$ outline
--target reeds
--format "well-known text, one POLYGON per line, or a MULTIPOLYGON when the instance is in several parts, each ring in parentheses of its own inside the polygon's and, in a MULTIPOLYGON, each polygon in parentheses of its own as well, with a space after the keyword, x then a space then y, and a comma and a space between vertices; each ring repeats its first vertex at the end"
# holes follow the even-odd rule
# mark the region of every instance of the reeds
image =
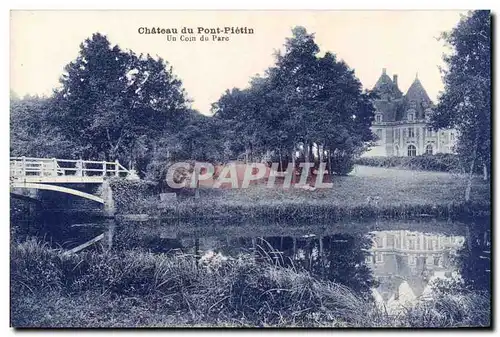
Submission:
POLYGON ((100 253, 96 251, 67 256, 35 239, 13 245, 11 249, 12 321, 13 326, 131 326, 187 325, 192 324, 211 326, 338 326, 361 327, 396 326, 489 326, 488 298, 472 292, 459 298, 444 294, 430 301, 419 302, 396 316, 390 316, 381 310, 371 301, 362 298, 345 286, 326 280, 316 278, 308 272, 294 267, 283 267, 275 257, 278 252, 269 251, 268 247, 236 257, 208 261, 193 255, 179 254, 172 256, 134 251, 100 253), (107 306, 112 315, 105 312, 100 306, 107 306), (102 317, 94 317, 95 312, 103 312, 102 317))

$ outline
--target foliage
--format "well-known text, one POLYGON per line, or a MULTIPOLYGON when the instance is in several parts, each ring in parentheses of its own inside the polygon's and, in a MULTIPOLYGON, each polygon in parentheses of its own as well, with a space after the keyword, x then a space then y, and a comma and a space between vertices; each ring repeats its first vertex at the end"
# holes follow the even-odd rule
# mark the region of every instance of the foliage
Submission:
POLYGON ((154 197, 157 201, 157 186, 152 182, 144 180, 134 180, 112 179, 110 183, 112 190, 114 202, 118 213, 126 212, 128 213, 139 212, 141 204, 145 203, 144 201, 154 197))
POLYGON ((342 61, 338 61, 335 55, 329 52, 322 57, 318 57, 319 48, 314 41, 314 35, 309 33, 302 27, 295 27, 292 31, 294 36, 286 40, 284 54, 276 54, 276 63, 266 71, 266 76, 254 78, 247 89, 241 90, 236 88, 227 91, 213 106, 214 117, 222 121, 226 127, 226 138, 231 140, 229 152, 237 156, 243 152, 253 160, 261 158, 270 153, 277 154, 288 161, 294 161, 297 149, 301 151, 303 159, 308 161, 314 157, 311 149, 316 149, 316 161, 326 161, 327 156, 334 158, 332 171, 345 176, 350 170, 352 157, 363 149, 365 143, 373 139, 369 129, 373 116, 373 107, 370 100, 372 94, 362 93, 360 81, 354 76, 354 71, 342 61))
MULTIPOLYGON (((466 16, 463 16, 457 26, 450 32, 443 33, 442 38, 452 50, 451 54, 443 56, 447 67, 442 70, 445 88, 439 99, 438 105, 431 121, 435 128, 450 127, 457 129, 459 135, 456 150, 460 157, 471 166, 471 175, 475 165, 480 164, 486 171, 491 164, 491 43, 490 12, 485 10, 470 11, 466 16)), ((465 199, 468 200, 470 189, 470 183, 466 190, 465 199)))
MULTIPOLYGON (((464 164, 458 156, 454 154, 443 154, 439 153, 434 155, 423 155, 408 157, 397 157, 393 156, 387 157, 361 157, 356 160, 356 164, 369 166, 391 168, 399 168, 413 170, 435 171, 444 172, 465 172, 466 168, 464 164)), ((481 173, 482 168, 476 165, 476 173, 481 173)))
POLYGON ((60 134, 55 131, 48 119, 51 112, 52 100, 51 98, 33 96, 27 96, 22 99, 17 98, 13 96, 10 102, 10 155, 16 157, 26 156, 39 157, 72 157, 75 155, 72 147, 72 143, 62 138, 60 134))
POLYGON ((55 115, 59 132, 67 138, 80 145, 80 149, 84 157, 113 159, 120 159, 124 162, 135 161, 145 155, 150 147, 154 147, 154 141, 164 134, 175 130, 185 111, 187 101, 180 81, 173 75, 172 70, 164 60, 123 51, 117 46, 112 46, 104 35, 96 34, 81 44, 79 56, 64 68, 66 72, 61 79, 61 88, 54 93, 55 115))

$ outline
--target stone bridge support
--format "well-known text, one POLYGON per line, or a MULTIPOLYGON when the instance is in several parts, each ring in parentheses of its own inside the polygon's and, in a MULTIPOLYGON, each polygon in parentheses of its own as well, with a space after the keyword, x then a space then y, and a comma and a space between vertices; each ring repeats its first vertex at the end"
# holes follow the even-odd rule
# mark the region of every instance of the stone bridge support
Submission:
POLYGON ((110 182, 109 180, 105 179, 101 187, 101 196, 104 201, 104 212, 105 216, 109 217, 113 217, 115 213, 116 210, 114 201, 113 197, 113 193, 110 182))

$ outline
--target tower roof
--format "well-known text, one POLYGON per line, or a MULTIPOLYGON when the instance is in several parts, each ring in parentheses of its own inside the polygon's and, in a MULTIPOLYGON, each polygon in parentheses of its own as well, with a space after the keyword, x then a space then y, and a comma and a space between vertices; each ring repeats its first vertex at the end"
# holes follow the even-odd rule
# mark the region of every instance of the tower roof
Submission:
POLYGON ((386 68, 383 68, 381 75, 374 86, 373 90, 378 92, 382 98, 398 98, 402 96, 402 94, 397 85, 386 73, 386 68))
POLYGON ((390 77, 387 75, 386 70, 384 67, 381 75, 377 81, 374 87, 374 89, 380 89, 387 85, 393 85, 393 83, 390 77))
POLYGON ((409 88, 405 96, 408 100, 413 101, 420 102, 422 101, 431 102, 431 101, 426 91, 417 76, 414 81, 409 88))

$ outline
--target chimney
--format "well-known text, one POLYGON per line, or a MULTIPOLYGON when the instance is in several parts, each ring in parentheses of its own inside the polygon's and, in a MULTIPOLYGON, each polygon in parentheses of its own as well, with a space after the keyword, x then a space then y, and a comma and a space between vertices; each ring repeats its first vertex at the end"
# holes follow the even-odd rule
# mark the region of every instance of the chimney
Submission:
POLYGON ((398 75, 394 74, 396 75, 393 75, 393 82, 396 87, 398 86, 398 75))
POLYGON ((386 73, 386 68, 383 68, 382 71, 383 75, 387 74, 386 73))

